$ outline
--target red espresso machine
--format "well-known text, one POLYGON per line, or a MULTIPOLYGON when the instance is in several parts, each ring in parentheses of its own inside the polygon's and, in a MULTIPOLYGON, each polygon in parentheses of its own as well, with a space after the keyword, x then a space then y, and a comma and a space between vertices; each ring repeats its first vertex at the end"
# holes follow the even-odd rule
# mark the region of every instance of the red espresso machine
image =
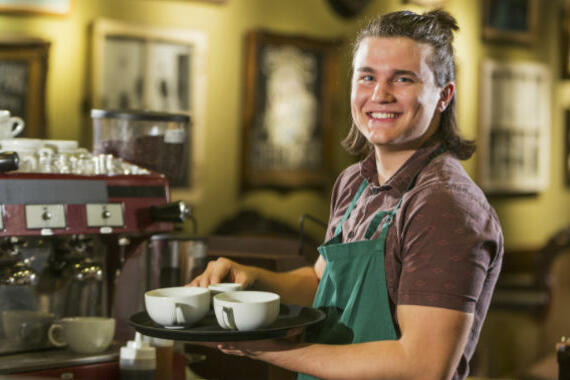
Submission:
MULTIPOLYGON (((129 316, 144 308, 143 297, 149 283, 148 242, 152 234, 170 231, 190 213, 184 202, 171 203, 168 182, 162 174, 149 172, 141 175, 95 175, 87 176, 67 174, 9 173, 0 174, 0 337, 0 374, 23 372, 57 366, 56 360, 42 364, 36 360, 30 363, 28 354, 43 350, 43 357, 53 348, 46 337, 48 326, 59 318, 70 316, 113 316, 116 320, 116 341, 131 339, 134 333, 127 323, 129 316), (21 367, 16 359, 22 359, 21 367)), ((77 363, 77 354, 70 363, 66 354, 59 352, 61 366, 77 363)), ((81 363, 89 363, 89 358, 83 357, 81 363)))

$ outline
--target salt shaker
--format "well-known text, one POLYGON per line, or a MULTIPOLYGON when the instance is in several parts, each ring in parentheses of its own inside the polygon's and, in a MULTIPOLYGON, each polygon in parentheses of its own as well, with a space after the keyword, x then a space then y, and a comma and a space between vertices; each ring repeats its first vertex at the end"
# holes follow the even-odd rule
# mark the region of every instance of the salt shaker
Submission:
POLYGON ((142 339, 142 335, 138 332, 136 332, 134 341, 128 341, 126 346, 121 347, 120 352, 120 380, 155 380, 156 370, 156 349, 142 339))

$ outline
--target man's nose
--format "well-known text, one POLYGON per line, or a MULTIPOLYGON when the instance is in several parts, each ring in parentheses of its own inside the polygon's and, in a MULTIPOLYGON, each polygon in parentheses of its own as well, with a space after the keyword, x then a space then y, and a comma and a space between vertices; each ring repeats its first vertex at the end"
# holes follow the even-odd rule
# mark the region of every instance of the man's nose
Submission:
POLYGON ((390 102, 394 100, 394 98, 390 88, 389 84, 383 83, 378 81, 374 87, 371 100, 375 102, 379 102, 382 103, 386 102, 390 102))

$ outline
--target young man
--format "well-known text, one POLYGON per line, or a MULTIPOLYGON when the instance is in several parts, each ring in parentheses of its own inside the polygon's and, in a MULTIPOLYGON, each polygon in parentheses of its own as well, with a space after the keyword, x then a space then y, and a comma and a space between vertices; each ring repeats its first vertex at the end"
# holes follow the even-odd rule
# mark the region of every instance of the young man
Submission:
POLYGON ((345 169, 340 175, 333 190, 327 242, 319 248, 320 256, 313 268, 306 267, 287 273, 274 273, 221 259, 210 264, 205 272, 190 284, 204 286, 224 280, 279 293, 285 303, 312 305, 326 311, 327 317, 317 330, 308 331, 303 344, 284 340, 221 344, 217 347, 226 353, 250 356, 300 373, 299 378, 356 379, 465 379, 502 263, 503 239, 498 218, 481 191, 466 174, 458 160, 472 156, 474 144, 461 138, 457 131, 455 115, 455 70, 452 33, 458 29, 455 18, 440 10, 420 15, 407 11, 387 14, 371 22, 358 36, 354 49, 351 102, 353 125, 343 144, 352 153, 370 152, 366 159, 345 169))

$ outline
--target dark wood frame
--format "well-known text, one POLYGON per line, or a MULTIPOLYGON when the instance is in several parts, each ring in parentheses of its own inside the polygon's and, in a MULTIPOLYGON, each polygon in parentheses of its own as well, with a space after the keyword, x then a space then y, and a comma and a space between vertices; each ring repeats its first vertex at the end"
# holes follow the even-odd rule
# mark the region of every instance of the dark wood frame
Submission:
MULTIPOLYGON (((28 69, 28 81, 25 94, 19 94, 14 96, 24 96, 20 100, 23 104, 25 111, 23 115, 16 115, 24 119, 25 123, 25 129, 19 137, 47 138, 46 99, 46 85, 48 66, 48 59, 50 43, 42 39, 0 39, 0 62, 8 62, 26 65, 28 69)), ((14 111, 0 104, 0 108, 9 109, 14 115, 14 111)), ((0 95, 3 90, 0 84, 0 95)))
POLYGON ((243 137, 242 162, 242 189, 265 187, 284 189, 289 189, 301 187, 318 188, 323 188, 328 185, 331 173, 329 166, 331 159, 331 149, 333 130, 334 103, 337 98, 338 90, 338 66, 340 46, 340 41, 315 39, 302 36, 281 35, 261 30, 250 31, 246 36, 245 89, 245 101, 243 119, 244 132, 243 137), (319 99, 318 113, 317 118, 323 142, 321 167, 317 169, 292 169, 274 168, 262 170, 254 168, 250 165, 249 155, 252 142, 251 137, 257 118, 263 115, 263 110, 258 106, 265 103, 258 89, 262 80, 262 74, 259 61, 262 48, 267 45, 280 46, 290 45, 300 49, 313 52, 320 57, 320 86, 316 93, 319 99))
POLYGON ((562 11, 560 15, 560 50, 561 72, 561 79, 570 79, 570 6, 566 3, 562 7, 562 11))
POLYGON ((538 0, 521 0, 527 2, 527 6, 526 23, 527 29, 524 31, 510 29, 508 25, 494 26, 490 24, 493 16, 491 13, 496 5, 504 2, 505 4, 509 1, 514 1, 512 0, 484 0, 483 5, 483 26, 482 31, 484 39, 489 41, 510 42, 528 44, 536 41, 537 37, 538 19, 539 5, 538 0))

